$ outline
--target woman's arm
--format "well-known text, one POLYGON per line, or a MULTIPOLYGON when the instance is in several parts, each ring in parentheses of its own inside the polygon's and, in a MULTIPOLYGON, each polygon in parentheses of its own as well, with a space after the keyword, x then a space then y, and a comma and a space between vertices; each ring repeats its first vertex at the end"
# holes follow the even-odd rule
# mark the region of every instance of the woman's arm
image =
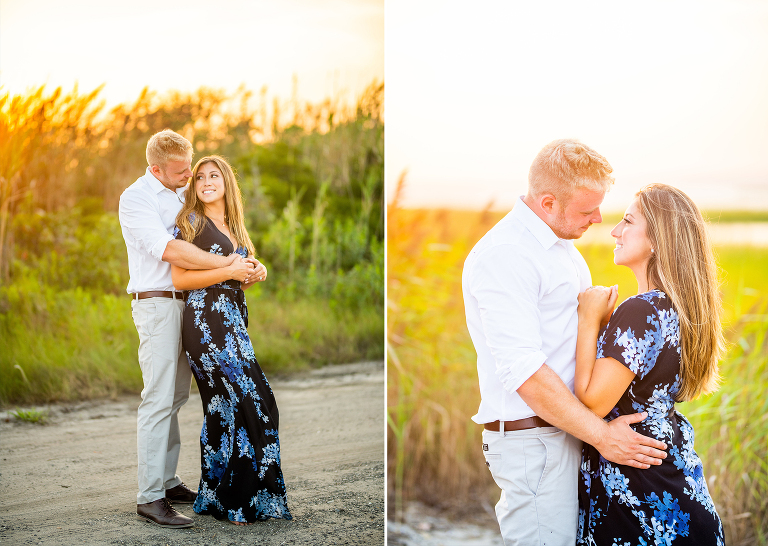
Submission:
POLYGON ((574 392, 581 402, 601 418, 608 414, 614 407, 633 379, 635 374, 612 357, 596 359, 597 341, 601 323, 612 311, 618 296, 615 288, 594 287, 579 295, 579 305, 578 314, 579 320, 576 353, 576 371, 574 385, 574 392))
POLYGON ((188 270, 171 264, 172 277, 173 283, 175 288, 181 290, 190 290, 203 288, 232 279, 242 282, 252 273, 254 269, 252 264, 241 259, 236 259, 233 263, 226 267, 206 270, 188 270))

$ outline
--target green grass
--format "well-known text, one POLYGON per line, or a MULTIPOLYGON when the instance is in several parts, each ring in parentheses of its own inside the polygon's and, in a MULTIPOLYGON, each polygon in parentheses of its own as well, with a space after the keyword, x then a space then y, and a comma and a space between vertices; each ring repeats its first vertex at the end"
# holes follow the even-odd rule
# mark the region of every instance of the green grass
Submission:
MULTIPOLYGON (((0 288, 0 378, 0 405, 29 404, 111 397, 124 393, 139 393, 143 385, 137 358, 138 335, 132 321, 130 298, 126 295, 95 295, 81 289, 57 290, 29 281, 0 288)), ((383 314, 381 309, 363 308, 357 311, 331 308, 325 299, 303 299, 281 303, 272 296, 256 292, 247 295, 249 310, 249 331, 259 363, 267 373, 287 373, 311 366, 384 358, 383 314)))
POLYGON ((81 289, 58 291, 46 286, 29 281, 0 288, 0 337, 4 348, 0 355, 0 374, 4 379, 0 385, 0 405, 21 403, 28 404, 115 396, 121 392, 140 392, 142 385, 141 376, 136 359, 138 343, 130 312, 130 301, 127 296, 104 295, 95 296, 81 289))
POLYGON ((712 223, 737 223, 760 222, 768 222, 768 211, 759 211, 745 210, 741 211, 735 210, 730 210, 716 211, 703 211, 704 216, 712 223))
POLYGON ((43 411, 37 410, 18 410, 18 409, 10 413, 17 419, 17 420, 34 424, 45 424, 47 420, 48 416, 48 411, 44 410, 43 411))
POLYGON ((369 307, 360 310, 332 309, 326 300, 316 299, 302 299, 286 303, 270 298, 255 299, 249 298, 249 332, 258 361, 265 372, 283 373, 327 363, 341 363, 384 358, 384 341, 383 310, 369 307))

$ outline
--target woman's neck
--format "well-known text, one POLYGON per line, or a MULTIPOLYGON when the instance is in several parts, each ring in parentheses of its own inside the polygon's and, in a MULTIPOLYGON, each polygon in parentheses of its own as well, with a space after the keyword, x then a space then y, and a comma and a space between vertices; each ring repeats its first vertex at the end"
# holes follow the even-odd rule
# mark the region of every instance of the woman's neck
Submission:
POLYGON ((205 204, 205 215, 215 220, 224 221, 225 219, 225 209, 223 201, 219 203, 205 204))
POLYGON ((652 284, 654 283, 649 282, 645 271, 643 271, 641 275, 638 275, 636 271, 635 274, 636 280, 638 284, 638 295, 658 288, 652 284))

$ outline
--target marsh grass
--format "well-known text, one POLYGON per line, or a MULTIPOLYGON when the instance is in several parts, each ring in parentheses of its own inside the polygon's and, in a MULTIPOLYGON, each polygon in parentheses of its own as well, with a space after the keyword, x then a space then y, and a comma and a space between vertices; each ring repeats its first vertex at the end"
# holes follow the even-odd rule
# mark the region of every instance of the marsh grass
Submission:
POLYGON ((27 404, 92 398, 113 397, 123 391, 136 392, 141 390, 141 376, 136 359, 138 345, 136 333, 130 315, 130 302, 128 298, 108 294, 95 296, 81 289, 58 291, 50 287, 35 283, 33 287, 18 283, 0 289, 0 299, 6 308, 0 315, 0 336, 4 346, 0 358, 0 402, 4 405, 19 403, 27 404))
MULTIPOLYGON (((131 304, 128 295, 92 294, 81 289, 60 291, 38 284, 34 287, 15 285, 0 288, 0 300, 7 308, 0 315, 0 336, 3 346, 0 356, 0 405, 45 403, 98 398, 113 398, 123 393, 140 393, 143 383, 137 359, 138 336, 131 317, 131 304)), ((318 298, 283 302, 268 294, 247 294, 249 310, 249 331, 259 363, 266 373, 285 373, 322 364, 383 358, 382 310, 374 307, 332 309, 328 300, 318 298)))
MULTIPOLYGON (((461 284, 463 262, 473 244, 502 217, 500 213, 399 209, 397 192, 388 212, 388 473, 389 517, 401 517, 404 502, 416 499, 458 515, 469 516, 495 504, 499 494, 481 458, 480 428, 470 421, 480 402, 475 363, 477 358, 465 325, 461 284)), ((731 349, 720 366, 724 381, 718 393, 679 407, 692 422, 696 433, 696 449, 702 458, 709 485, 725 527, 728 545, 766 544, 768 508, 768 403, 763 395, 768 389, 768 344, 766 340, 768 292, 768 249, 745 247, 716 248, 724 278, 725 326, 731 349)), ((580 249, 591 269, 594 284, 619 284, 621 301, 636 292, 637 286, 630 271, 613 265, 612 245, 582 245, 580 249)))
POLYGON ((326 363, 341 363, 367 360, 382 359, 384 355, 384 337, 382 329, 382 310, 374 307, 368 307, 354 310, 345 308, 332 309, 328 301, 320 299, 305 299, 284 303, 272 298, 249 298, 249 333, 258 361, 266 373, 286 373, 326 363))

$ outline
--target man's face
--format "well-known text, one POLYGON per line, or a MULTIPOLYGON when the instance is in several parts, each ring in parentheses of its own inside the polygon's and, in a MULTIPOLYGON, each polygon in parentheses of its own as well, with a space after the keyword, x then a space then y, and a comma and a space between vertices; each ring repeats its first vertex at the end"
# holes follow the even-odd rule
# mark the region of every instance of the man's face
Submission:
POLYGON ((602 218, 599 208, 605 196, 605 191, 577 190, 565 208, 560 207, 550 226, 553 231, 560 239, 579 239, 593 223, 602 223, 602 218))
POLYGON ((191 157, 183 160, 168 161, 164 169, 154 164, 151 170, 157 179, 167 188, 173 190, 184 187, 192 175, 191 166, 191 157))

